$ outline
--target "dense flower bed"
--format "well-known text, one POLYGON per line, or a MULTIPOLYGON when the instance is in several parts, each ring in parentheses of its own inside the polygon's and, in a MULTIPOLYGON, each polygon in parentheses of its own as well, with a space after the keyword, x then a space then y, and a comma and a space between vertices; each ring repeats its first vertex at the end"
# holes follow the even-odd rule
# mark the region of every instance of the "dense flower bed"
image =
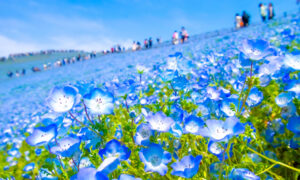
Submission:
POLYGON ((300 70, 299 39, 299 18, 294 16, 289 27, 274 26, 275 30, 256 38, 243 39, 235 36, 227 37, 226 43, 206 51, 176 52, 163 61, 151 67, 136 65, 137 71, 132 78, 121 81, 117 79, 101 84, 80 82, 76 84, 54 87, 45 100, 49 110, 41 115, 38 126, 29 128, 24 133, 25 141, 19 142, 15 140, 2 146, 0 161, 0 178, 75 179, 182 179, 186 178, 199 179, 297 179, 300 173, 300 125, 299 121, 300 105, 299 97, 300 89, 299 74, 300 70))

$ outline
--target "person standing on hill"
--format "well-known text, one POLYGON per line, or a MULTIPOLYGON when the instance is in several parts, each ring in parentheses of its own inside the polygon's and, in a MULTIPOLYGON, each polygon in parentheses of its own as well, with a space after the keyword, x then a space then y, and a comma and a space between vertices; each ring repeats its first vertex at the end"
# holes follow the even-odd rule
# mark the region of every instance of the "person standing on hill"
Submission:
POLYGON ((137 45, 135 41, 133 41, 132 50, 132 51, 136 51, 137 49, 137 45))
POLYGON ((140 50, 141 48, 141 44, 138 40, 136 44, 137 46, 137 50, 140 50))
POLYGON ((151 36, 148 41, 149 47, 150 48, 152 48, 152 44, 153 44, 151 36))
POLYGON ((242 18, 239 14, 238 12, 235 17, 235 23, 236 29, 241 29, 239 28, 243 27, 243 23, 242 18))
POLYGON ((146 38, 144 41, 144 46, 147 50, 148 46, 148 40, 146 38))
POLYGON ((266 6, 264 4, 260 3, 259 5, 261 17, 263 22, 267 21, 266 20, 267 13, 266 10, 266 6))
POLYGON ((243 11, 242 18, 242 20, 245 28, 246 27, 249 25, 250 17, 246 12, 247 11, 243 11))
POLYGON ((172 44, 174 45, 178 44, 178 39, 179 37, 177 31, 174 31, 173 35, 172 36, 172 44))
POLYGON ((271 3, 269 3, 268 10, 268 19, 271 20, 273 19, 275 15, 274 12, 273 4, 271 3))
POLYGON ((13 75, 13 71, 12 73, 11 71, 7 73, 7 76, 11 78, 13 75))
POLYGON ((26 73, 26 71, 23 67, 22 71, 22 75, 25 75, 26 73))
POLYGON ((181 38, 181 43, 183 43, 187 41, 189 36, 188 35, 188 34, 185 28, 183 27, 182 26, 180 34, 181 38))
POLYGON ((156 40, 158 45, 159 43, 160 45, 160 40, 161 42, 160 38, 157 38, 156 40))

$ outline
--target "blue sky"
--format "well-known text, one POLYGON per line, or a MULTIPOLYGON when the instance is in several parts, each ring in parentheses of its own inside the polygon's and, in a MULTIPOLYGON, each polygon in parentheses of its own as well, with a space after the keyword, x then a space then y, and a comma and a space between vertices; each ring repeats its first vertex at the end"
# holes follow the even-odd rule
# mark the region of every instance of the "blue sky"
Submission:
POLYGON ((284 11, 291 12, 297 12, 296 0, 217 0, 132 0, 0 0, 0 56, 6 56, 11 53, 34 51, 49 49, 67 49, 100 50, 106 49, 115 44, 131 45, 133 40, 138 40, 141 42, 146 38, 150 37, 154 38, 159 37, 164 41, 170 38, 174 30, 179 30, 181 26, 185 26, 190 35, 229 27, 233 27, 234 17, 235 13, 240 13, 245 9, 251 16, 251 21, 254 22, 260 21, 258 6, 259 2, 267 3, 272 2, 274 5, 276 15, 281 16, 284 11))

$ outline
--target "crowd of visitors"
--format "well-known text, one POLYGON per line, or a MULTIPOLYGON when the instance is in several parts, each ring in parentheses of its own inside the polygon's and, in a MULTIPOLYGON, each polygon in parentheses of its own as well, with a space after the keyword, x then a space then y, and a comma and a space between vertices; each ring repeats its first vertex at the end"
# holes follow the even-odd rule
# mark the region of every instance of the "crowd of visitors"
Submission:
MULTIPOLYGON (((263 22, 266 22, 267 18, 268 20, 272 20, 273 19, 275 15, 273 6, 272 2, 271 4, 270 2, 268 6, 264 5, 266 4, 260 3, 259 6, 260 15, 262 19, 263 22)), ((245 11, 243 11, 241 16, 239 13, 236 13, 235 18, 235 28, 238 29, 239 29, 243 27, 247 27, 250 23, 250 15, 245 11)))
MULTIPOLYGON (((52 63, 43 64, 43 66, 42 68, 38 67, 32 67, 31 70, 33 72, 38 72, 47 70, 52 68, 64 66, 68 64, 72 64, 81 61, 83 61, 91 59, 96 58, 96 52, 94 51, 91 53, 86 55, 86 54, 83 55, 79 54, 76 56, 63 58, 56 61, 52 63)), ((18 77, 22 76, 26 74, 26 69, 23 68, 21 71, 17 70, 16 69, 15 74, 13 71, 9 71, 7 74, 7 76, 11 78, 14 77, 18 77)))
MULTIPOLYGON (((149 38, 147 40, 147 37, 144 41, 144 49, 148 49, 153 47, 153 41, 151 37, 149 38)), ((134 51, 140 50, 143 49, 141 43, 138 41, 133 41, 132 47, 131 50, 134 51)), ((160 38, 157 38, 156 40, 159 45, 160 42, 160 38)))
POLYGON ((250 15, 245 11, 244 10, 241 17, 239 13, 236 14, 235 19, 235 28, 238 29, 242 28, 243 27, 247 27, 249 25, 250 21, 250 15))
POLYGON ((179 40, 181 43, 187 42, 189 37, 189 36, 185 28, 186 27, 182 27, 180 33, 178 34, 179 33, 175 30, 172 36, 172 44, 174 45, 179 44, 179 40))
POLYGON ((268 20, 272 20, 273 19, 275 15, 273 5, 274 4, 270 3, 269 4, 267 7, 265 4, 261 3, 259 4, 260 14, 263 22, 266 22, 267 18, 268 15, 268 20))

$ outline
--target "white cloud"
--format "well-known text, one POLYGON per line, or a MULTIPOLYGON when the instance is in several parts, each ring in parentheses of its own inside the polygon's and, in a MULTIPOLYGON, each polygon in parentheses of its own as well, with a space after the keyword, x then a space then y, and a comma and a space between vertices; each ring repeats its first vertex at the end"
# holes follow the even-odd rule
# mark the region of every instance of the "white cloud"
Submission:
POLYGON ((9 54, 16 53, 20 53, 32 51, 36 51, 40 49, 40 47, 36 45, 22 42, 11 39, 5 36, 0 35, 0 56, 8 56, 9 54))
POLYGON ((25 23, 16 19, 5 20, 9 28, 0 30, 0 57, 15 53, 35 52, 41 50, 54 49, 58 50, 63 49, 69 49, 91 51, 99 51, 109 49, 114 45, 119 44, 127 48, 131 46, 133 40, 126 38, 117 37, 111 29, 100 19, 92 20, 80 17, 68 17, 56 14, 57 15, 45 14, 36 14, 31 18, 35 19, 32 23, 28 24, 25 23), (34 23, 39 23, 41 27, 37 29, 35 28, 36 24, 34 23))

